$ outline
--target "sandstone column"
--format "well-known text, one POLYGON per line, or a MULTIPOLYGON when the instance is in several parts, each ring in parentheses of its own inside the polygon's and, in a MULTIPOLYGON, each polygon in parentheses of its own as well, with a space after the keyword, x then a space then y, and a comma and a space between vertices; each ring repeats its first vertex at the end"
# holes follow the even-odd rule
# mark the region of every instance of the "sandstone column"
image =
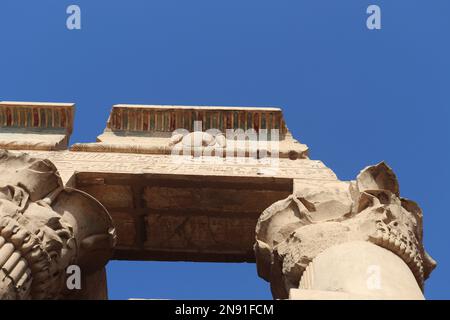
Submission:
POLYGON ((437 263, 425 252, 422 242, 422 211, 415 202, 400 197, 399 187, 395 173, 384 163, 365 168, 354 181, 346 182, 337 181, 329 182, 295 181, 294 194, 287 198, 275 203, 264 211, 257 224, 255 251, 259 276, 270 282, 273 296, 279 299, 423 299, 423 284, 437 263))
POLYGON ((99 273, 111 256, 115 241, 115 233, 110 216, 104 207, 91 196, 79 190, 63 187, 60 177, 54 165, 48 160, 34 159, 25 154, 14 154, 0 150, 0 299, 50 299, 69 298, 74 294, 66 288, 66 268, 70 265, 76 265, 80 267, 82 278, 99 273))

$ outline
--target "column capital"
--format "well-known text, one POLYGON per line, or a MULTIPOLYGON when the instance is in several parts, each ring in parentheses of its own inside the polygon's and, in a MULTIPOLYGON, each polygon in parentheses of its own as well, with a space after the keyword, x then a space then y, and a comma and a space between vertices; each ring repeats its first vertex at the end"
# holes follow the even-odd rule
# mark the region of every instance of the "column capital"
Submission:
POLYGON ((66 267, 74 264, 80 267, 82 277, 102 269, 111 256, 116 237, 111 218, 105 208, 93 197, 79 190, 64 187, 55 166, 50 160, 33 158, 25 154, 15 154, 5 151, 0 151, 0 264, 2 276, 0 282, 0 299, 57 299, 70 294, 66 289, 66 267))
POLYGON ((415 202, 401 197, 397 179, 392 169, 383 162, 376 165, 367 167, 359 173, 355 181, 310 182, 296 181, 293 194, 286 199, 275 203, 264 211, 257 223, 255 251, 259 276, 271 282, 272 292, 275 298, 288 298, 289 290, 298 288, 304 272, 310 263, 320 254, 331 247, 353 241, 367 241, 392 252, 403 260, 414 276, 419 287, 423 289, 423 283, 436 265, 435 261, 426 253, 422 243, 422 211, 415 202))

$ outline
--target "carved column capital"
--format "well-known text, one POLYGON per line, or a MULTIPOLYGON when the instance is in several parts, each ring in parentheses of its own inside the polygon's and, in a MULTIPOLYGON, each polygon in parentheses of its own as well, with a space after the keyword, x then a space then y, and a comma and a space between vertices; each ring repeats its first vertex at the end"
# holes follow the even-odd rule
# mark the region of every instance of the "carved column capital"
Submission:
POLYGON ((287 298, 290 289, 298 288, 304 272, 310 263, 320 254, 331 247, 354 241, 367 241, 392 252, 403 260, 411 271, 420 287, 436 265, 433 259, 425 252, 422 242, 422 211, 415 202, 400 197, 399 187, 395 173, 383 162, 363 169, 355 181, 345 182, 337 181, 321 183, 307 182, 297 182, 294 194, 285 199, 275 203, 264 211, 257 224, 255 250, 259 275, 271 283, 272 292, 275 298, 287 298))
POLYGON ((48 160, 34 159, 25 154, 14 154, 0 150, 0 265, 1 269, 0 286, 0 299, 55 299, 63 297, 66 283, 66 269, 68 265, 77 264, 83 272, 89 273, 103 268, 110 257, 115 243, 115 233, 110 216, 104 207, 90 195, 78 190, 64 187, 55 166, 48 160))

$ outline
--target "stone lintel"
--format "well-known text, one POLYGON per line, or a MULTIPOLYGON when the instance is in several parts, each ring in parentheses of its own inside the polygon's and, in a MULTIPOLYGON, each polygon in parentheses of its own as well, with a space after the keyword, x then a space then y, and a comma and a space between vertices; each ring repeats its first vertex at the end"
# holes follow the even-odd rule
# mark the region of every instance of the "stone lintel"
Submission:
POLYGON ((258 161, 246 164, 229 162, 215 164, 192 159, 181 165, 173 161, 172 157, 167 155, 79 152, 67 151, 25 151, 33 157, 49 159, 54 163, 65 185, 83 190, 99 200, 108 210, 112 217, 118 233, 118 240, 114 259, 181 261, 254 262, 253 246, 256 222, 262 211, 272 203, 288 196, 293 190, 294 183, 303 183, 307 181, 328 182, 336 181, 336 175, 320 161, 307 159, 280 159, 278 168, 273 169, 258 161))
MULTIPOLYGON (((205 136, 199 136, 200 146, 188 144, 189 153, 203 154, 207 152, 212 155, 225 154, 230 150, 232 143, 229 134, 229 130, 242 130, 242 136, 236 139, 245 140, 252 132, 256 133, 259 141, 267 141, 267 149, 269 153, 276 152, 281 158, 307 158, 308 147, 294 139, 287 128, 281 109, 277 108, 231 107, 170 106, 152 105, 133 105, 119 104, 113 106, 104 133, 97 137, 97 143, 83 143, 72 146, 71 150, 77 151, 152 154, 171 154, 175 146, 181 147, 186 141, 180 141, 183 137, 190 133, 202 131, 205 136), (176 136, 175 130, 182 133, 178 141, 176 136), (195 121, 201 121, 201 127, 195 127, 195 121), (212 132, 211 130, 217 130, 222 134, 212 132), (209 139, 206 147, 204 139, 209 139), (221 135, 220 142, 217 136, 221 135), (278 130, 277 134, 272 130, 278 130)), ((250 153, 248 143, 246 145, 233 147, 236 153, 247 157, 250 153)))
POLYGON ((0 148, 12 150, 43 150, 47 151, 56 150, 62 150, 67 148, 70 136, 72 132, 75 105, 71 103, 22 102, 2 101, 0 104, 0 148))

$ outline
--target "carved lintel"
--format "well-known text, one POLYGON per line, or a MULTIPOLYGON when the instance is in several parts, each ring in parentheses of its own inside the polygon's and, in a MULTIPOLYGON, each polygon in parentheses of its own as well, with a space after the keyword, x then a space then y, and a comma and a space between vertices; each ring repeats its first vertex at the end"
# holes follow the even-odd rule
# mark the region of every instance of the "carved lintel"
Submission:
POLYGON ((0 148, 12 150, 39 150, 44 151, 63 150, 67 148, 72 131, 75 105, 70 103, 48 103, 26 102, 18 102, 2 101, 0 104, 0 148))
POLYGON ((293 138, 286 125, 281 109, 277 108, 176 106, 141 105, 114 105, 108 120, 104 133, 99 136, 96 143, 78 143, 71 146, 71 151, 92 152, 103 152, 169 155, 174 154, 183 155, 224 157, 233 154, 244 157, 252 156, 254 146, 259 141, 263 142, 257 147, 260 151, 258 155, 265 157, 273 154, 280 158, 299 159, 308 159, 308 147, 293 138), (248 139, 255 143, 249 145, 248 139))

